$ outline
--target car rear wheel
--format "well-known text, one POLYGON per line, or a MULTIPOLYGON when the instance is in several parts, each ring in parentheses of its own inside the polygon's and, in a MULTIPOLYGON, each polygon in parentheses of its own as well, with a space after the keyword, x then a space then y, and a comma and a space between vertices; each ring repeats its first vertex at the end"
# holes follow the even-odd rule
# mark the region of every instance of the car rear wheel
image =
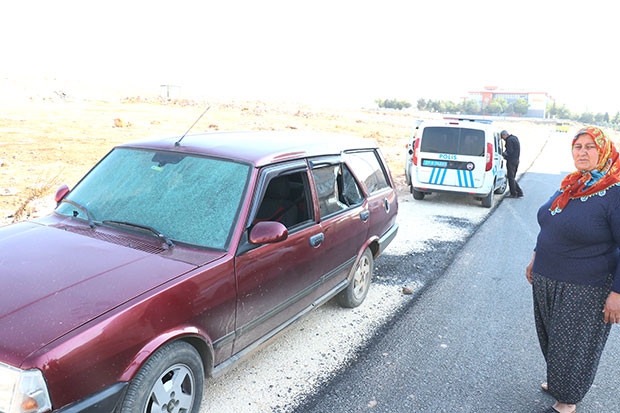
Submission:
POLYGON ((192 413, 199 413, 204 384, 204 372, 202 360, 194 347, 184 342, 175 342, 162 348, 152 355, 140 369, 129 385, 121 405, 120 412, 125 413, 185 412, 192 413))
POLYGON ((491 208, 493 204, 493 201, 494 193, 492 189, 491 190, 488 195, 482 198, 482 206, 487 208, 491 208))
POLYGON ((354 308, 360 305, 366 297, 369 290, 371 280, 374 268, 374 260, 371 251, 367 248, 362 255, 355 269, 355 272, 349 284, 346 289, 339 293, 337 297, 338 304, 347 308, 354 308))
POLYGON ((414 189, 411 190, 414 199, 417 200, 423 200, 425 196, 425 193, 420 191, 418 191, 414 189))

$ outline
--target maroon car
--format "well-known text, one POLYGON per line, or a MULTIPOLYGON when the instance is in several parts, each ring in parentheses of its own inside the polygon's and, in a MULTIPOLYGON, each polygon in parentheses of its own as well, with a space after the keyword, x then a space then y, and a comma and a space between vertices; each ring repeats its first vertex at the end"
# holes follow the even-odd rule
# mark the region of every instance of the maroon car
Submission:
POLYGON ((56 193, 57 208, 50 216, 0 227, 0 412, 92 411, 143 412, 198 412, 206 378, 217 374, 257 348, 312 309, 333 297, 346 308, 361 305, 368 291, 375 259, 396 236, 397 199, 392 178, 376 144, 370 140, 312 133, 246 132, 206 134, 122 145, 109 152, 71 191, 65 186, 56 193))

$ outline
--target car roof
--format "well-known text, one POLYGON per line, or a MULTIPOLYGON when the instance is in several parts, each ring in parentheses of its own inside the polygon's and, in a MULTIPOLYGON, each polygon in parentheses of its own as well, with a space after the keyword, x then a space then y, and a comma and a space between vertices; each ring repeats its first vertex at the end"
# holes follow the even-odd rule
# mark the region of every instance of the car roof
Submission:
POLYGON ((322 155, 337 155, 346 150, 377 148, 377 143, 372 139, 356 137, 342 134, 308 131, 244 131, 242 132, 216 132, 197 134, 188 134, 181 139, 181 136, 135 142, 119 145, 119 147, 126 147, 174 151, 220 157, 250 163, 256 166, 262 166, 282 161, 322 155))

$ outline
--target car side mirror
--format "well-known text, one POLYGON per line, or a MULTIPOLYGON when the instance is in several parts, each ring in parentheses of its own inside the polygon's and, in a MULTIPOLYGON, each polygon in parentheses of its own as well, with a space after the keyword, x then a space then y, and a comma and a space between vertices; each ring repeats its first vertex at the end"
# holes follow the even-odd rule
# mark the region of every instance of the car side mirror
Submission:
POLYGON ((62 184, 57 190, 55 195, 55 199, 56 203, 58 203, 64 199, 64 198, 70 191, 69 187, 65 184, 62 184))
POLYGON ((252 244, 261 244, 274 243, 286 240, 288 237, 288 230, 282 223, 274 221, 265 221, 256 223, 250 231, 249 238, 249 242, 252 244))

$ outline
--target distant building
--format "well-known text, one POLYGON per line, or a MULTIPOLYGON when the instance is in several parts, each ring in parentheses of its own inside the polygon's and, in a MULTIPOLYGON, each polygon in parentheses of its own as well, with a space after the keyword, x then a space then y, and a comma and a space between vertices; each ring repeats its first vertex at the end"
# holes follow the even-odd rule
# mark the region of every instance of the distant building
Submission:
POLYGON ((538 118, 545 118, 547 104, 553 101, 552 97, 547 92, 535 91, 503 89, 499 89, 495 86, 485 86, 482 91, 470 91, 468 98, 477 101, 483 107, 489 104, 493 99, 504 98, 509 104, 519 99, 523 99, 527 101, 529 105, 527 114, 524 116, 538 118))

